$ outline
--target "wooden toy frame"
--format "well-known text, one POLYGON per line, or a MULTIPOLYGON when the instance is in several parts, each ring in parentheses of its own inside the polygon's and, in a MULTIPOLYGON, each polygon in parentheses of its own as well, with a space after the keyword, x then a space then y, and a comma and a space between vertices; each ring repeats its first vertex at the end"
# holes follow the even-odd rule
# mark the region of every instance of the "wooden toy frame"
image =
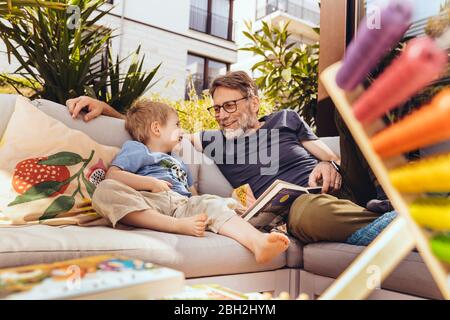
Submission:
POLYGON ((380 234, 324 293, 319 299, 365 299, 374 288, 370 283, 369 278, 374 270, 379 269, 380 284, 415 246, 421 255, 445 299, 450 299, 450 280, 449 271, 431 252, 428 241, 428 236, 422 228, 415 223, 410 215, 408 205, 420 195, 401 194, 391 183, 388 174, 388 170, 395 167, 406 163, 406 159, 400 157, 383 161, 376 153, 372 147, 369 136, 385 126, 380 121, 368 127, 363 127, 359 121, 354 117, 351 106, 363 91, 362 86, 351 92, 347 92, 339 88, 336 83, 336 75, 343 62, 338 62, 329 67, 321 74, 320 79, 333 101, 355 140, 398 214, 397 218, 380 234), (370 266, 377 267, 371 271, 370 266))

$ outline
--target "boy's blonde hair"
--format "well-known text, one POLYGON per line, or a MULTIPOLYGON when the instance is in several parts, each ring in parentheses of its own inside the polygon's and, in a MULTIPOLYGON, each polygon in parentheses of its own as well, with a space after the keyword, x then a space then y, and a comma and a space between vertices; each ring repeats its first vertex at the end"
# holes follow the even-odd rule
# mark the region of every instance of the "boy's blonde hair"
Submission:
POLYGON ((148 133, 151 123, 158 121, 162 126, 166 125, 170 113, 178 114, 175 109, 167 104, 153 101, 147 98, 141 98, 136 100, 127 112, 125 122, 125 127, 133 139, 145 144, 149 139, 148 133))

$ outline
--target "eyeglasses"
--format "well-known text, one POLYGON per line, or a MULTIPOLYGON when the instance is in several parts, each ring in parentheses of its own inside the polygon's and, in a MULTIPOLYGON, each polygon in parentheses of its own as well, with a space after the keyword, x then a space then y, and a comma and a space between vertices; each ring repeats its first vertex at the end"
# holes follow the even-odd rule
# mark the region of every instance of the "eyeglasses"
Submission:
POLYGON ((248 98, 248 96, 242 98, 234 100, 224 102, 222 105, 214 105, 208 108, 207 110, 214 116, 218 115, 220 113, 220 109, 223 108, 225 112, 229 113, 233 113, 236 112, 237 108, 237 102, 248 98))

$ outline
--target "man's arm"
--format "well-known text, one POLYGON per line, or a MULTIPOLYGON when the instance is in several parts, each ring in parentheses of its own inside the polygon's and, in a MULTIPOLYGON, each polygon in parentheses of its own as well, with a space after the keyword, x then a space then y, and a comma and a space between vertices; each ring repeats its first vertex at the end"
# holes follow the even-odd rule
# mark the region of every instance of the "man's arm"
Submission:
POLYGON ((305 149, 321 161, 318 165, 314 168, 309 177, 309 186, 313 187, 317 186, 321 181, 322 185, 322 192, 326 193, 330 191, 335 191, 340 189, 342 181, 342 178, 330 161, 333 161, 339 164, 340 163, 340 159, 326 144, 319 140, 312 140, 308 141, 303 141, 299 142, 305 147, 305 149))
POLYGON ((143 191, 159 192, 164 191, 169 191, 172 186, 172 184, 166 181, 147 176, 142 176, 125 171, 115 166, 111 166, 108 170, 106 174, 106 179, 112 179, 123 183, 136 190, 143 191))
POLYGON ((102 114, 104 115, 121 119, 124 119, 124 115, 120 113, 106 103, 90 97, 85 96, 81 96, 76 98, 67 100, 66 104, 73 118, 76 118, 81 110, 86 109, 88 112, 84 115, 83 120, 87 122, 97 117, 102 114))

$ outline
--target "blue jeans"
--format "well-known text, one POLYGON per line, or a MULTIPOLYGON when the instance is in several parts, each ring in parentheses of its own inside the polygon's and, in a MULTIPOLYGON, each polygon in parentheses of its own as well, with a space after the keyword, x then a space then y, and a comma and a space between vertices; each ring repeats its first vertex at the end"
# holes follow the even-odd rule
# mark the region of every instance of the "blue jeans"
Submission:
POLYGON ((397 213, 395 211, 391 211, 385 213, 375 220, 366 226, 358 230, 348 237, 345 242, 349 244, 361 246, 367 246, 388 226, 391 221, 397 217, 397 213))

